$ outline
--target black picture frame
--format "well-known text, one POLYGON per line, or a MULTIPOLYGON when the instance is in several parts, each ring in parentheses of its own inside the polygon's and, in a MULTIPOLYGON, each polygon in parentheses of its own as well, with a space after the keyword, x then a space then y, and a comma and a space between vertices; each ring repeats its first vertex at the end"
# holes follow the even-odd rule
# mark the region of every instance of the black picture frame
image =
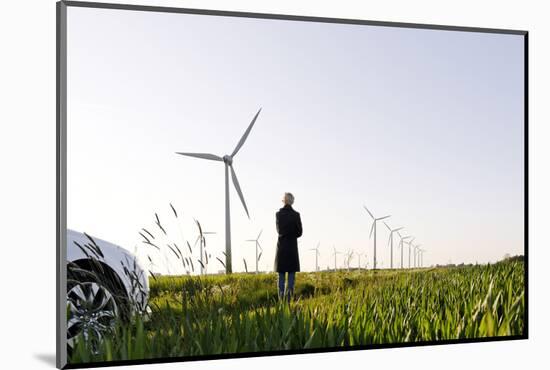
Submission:
POLYGON ((528 137, 529 123, 529 75, 528 30, 518 30, 470 27, 351 19, 260 13, 184 8, 75 1, 59 1, 56 5, 56 39, 57 43, 56 58, 56 128, 57 132, 56 151, 56 290, 56 367, 61 368, 83 368, 196 361, 286 355, 388 348, 427 346, 466 343, 477 343, 528 339, 529 317, 529 295, 528 291, 529 263, 529 142, 528 137), (351 347, 291 350, 195 356, 191 357, 175 357, 122 361, 96 362, 81 364, 67 364, 66 343, 66 332, 67 328, 65 315, 66 293, 66 239, 67 185, 66 181, 67 163, 67 7, 77 7, 148 12, 157 12, 262 19, 358 25, 451 31, 521 35, 524 39, 524 183, 524 270, 525 292, 524 333, 520 335, 479 338, 365 345, 358 345, 351 347))

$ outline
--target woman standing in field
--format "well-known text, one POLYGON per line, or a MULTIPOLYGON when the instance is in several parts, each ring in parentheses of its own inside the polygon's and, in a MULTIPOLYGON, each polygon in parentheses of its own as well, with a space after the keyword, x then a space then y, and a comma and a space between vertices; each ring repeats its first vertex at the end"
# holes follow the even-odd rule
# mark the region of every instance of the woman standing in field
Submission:
POLYGON ((276 214, 276 227, 278 235, 278 239, 275 260, 275 271, 279 273, 278 282, 278 287, 279 297, 282 298, 285 296, 285 273, 288 273, 288 277, 286 293, 287 300, 292 297, 294 289, 295 273, 300 271, 300 267, 297 244, 297 238, 302 235, 302 227, 300 214, 293 209, 294 197, 291 193, 285 193, 282 201, 284 205, 276 214))

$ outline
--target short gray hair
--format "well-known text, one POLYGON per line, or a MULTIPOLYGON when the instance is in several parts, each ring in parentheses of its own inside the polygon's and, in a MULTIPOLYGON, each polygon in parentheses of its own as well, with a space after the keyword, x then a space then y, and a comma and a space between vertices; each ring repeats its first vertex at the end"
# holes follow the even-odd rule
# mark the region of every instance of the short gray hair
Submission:
POLYGON ((293 205, 295 198, 293 194, 289 192, 285 192, 285 197, 288 201, 289 206, 290 205, 293 205))

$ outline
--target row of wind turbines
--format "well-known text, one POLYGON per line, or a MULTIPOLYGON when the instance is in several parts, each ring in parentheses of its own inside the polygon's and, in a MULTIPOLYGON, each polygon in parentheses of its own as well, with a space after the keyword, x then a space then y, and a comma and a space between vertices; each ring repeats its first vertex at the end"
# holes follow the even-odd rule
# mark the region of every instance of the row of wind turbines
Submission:
MULTIPOLYGON (((339 255, 344 255, 344 267, 348 269, 352 268, 351 263, 352 259, 356 256, 358 260, 357 269, 369 268, 369 264, 367 261, 364 267, 361 263, 361 257, 363 256, 367 257, 367 253, 363 253, 355 252, 355 250, 349 250, 345 253, 338 250, 333 245, 333 251, 331 255, 334 259, 334 270, 338 270, 337 257, 339 255)), ((412 248, 414 258, 411 266, 410 251, 409 252, 409 268, 423 267, 423 254, 426 250, 419 249, 420 245, 413 245, 412 248)), ((320 241, 315 248, 310 248, 309 250, 314 252, 315 256, 315 271, 320 271, 319 262, 319 258, 321 254, 319 250, 320 245, 320 241)), ((400 238, 406 238, 400 242, 400 247, 403 248, 403 244, 405 243, 409 244, 409 249, 411 248, 411 244, 414 239, 407 241, 407 236, 404 237, 400 236, 400 238)), ((403 262, 403 252, 401 252, 401 269, 405 268, 403 262)), ((390 268, 393 269, 393 260, 392 262, 393 255, 390 258, 390 268)), ((392 250, 390 242, 390 250, 392 250)), ((377 262, 377 268, 378 266, 378 260, 377 262)))
MULTIPOLYGON (((261 107, 255 115, 235 147, 231 154, 222 156, 209 153, 185 152, 175 152, 180 155, 224 163, 225 177, 225 266, 227 275, 232 273, 231 233, 229 183, 229 171, 231 174, 231 179, 234 187, 241 201, 243 207, 248 218, 250 219, 250 215, 238 180, 234 168, 234 158, 242 147, 246 141, 261 111, 261 107)), ((376 218, 373 214, 365 205, 364 208, 373 219, 369 239, 374 235, 373 252, 373 269, 377 269, 377 223, 381 220, 389 231, 390 256, 390 268, 393 268, 393 236, 396 232, 400 239, 399 246, 401 249, 401 268, 404 268, 403 259, 403 244, 409 244, 408 264, 411 269, 411 248, 413 248, 414 261, 413 266, 423 266, 423 255, 426 250, 420 249, 421 244, 413 245, 415 238, 411 235, 402 236, 400 232, 404 227, 392 229, 384 220, 390 217, 390 215, 376 218)), ((254 242, 256 246, 256 272, 258 272, 258 262, 263 251, 259 243, 260 232, 257 238, 246 240, 249 242, 254 242)), ((318 271, 319 244, 315 251, 316 267, 318 271)), ((353 255, 353 251, 347 255, 348 265, 349 269, 349 262, 353 255)), ((334 249, 335 267, 336 270, 336 256, 341 253, 334 249)))
MULTIPOLYGON (((389 231, 388 244, 390 248, 390 269, 394 268, 393 262, 394 260, 393 250, 394 244, 394 233, 398 235, 399 239, 399 247, 401 252, 400 261, 400 268, 404 269, 404 244, 408 244, 408 268, 424 267, 423 257, 426 250, 420 248, 422 244, 413 244, 416 239, 413 235, 402 235, 401 232, 405 227, 391 228, 385 220, 391 217, 390 215, 379 217, 375 217, 373 213, 364 205, 363 207, 372 219, 372 224, 369 235, 369 239, 374 237, 373 244, 373 269, 376 270, 378 266, 377 253, 377 223, 382 221, 384 225, 389 231), (411 251, 413 259, 411 263, 411 251)), ((362 268, 360 260, 362 255, 367 256, 367 253, 355 253, 352 249, 345 254, 345 264, 349 270, 351 260, 354 254, 358 256, 358 269, 362 268)), ((309 249, 315 252, 315 271, 319 271, 319 262, 318 264, 320 241, 315 248, 309 249)), ((333 245, 334 270, 337 270, 337 256, 345 253, 338 251, 333 245)))
MULTIPOLYGON (((357 253, 353 250, 349 250, 345 255, 345 259, 344 264, 347 268, 349 270, 351 266, 351 261, 355 254, 358 258, 358 269, 361 269, 361 256, 367 256, 367 253, 357 253)), ((320 256, 319 248, 320 246, 320 241, 315 248, 310 249, 311 251, 315 251, 316 258, 315 261, 315 271, 319 271, 318 257, 320 256)), ((333 246, 333 252, 332 254, 334 258, 334 270, 337 270, 337 256, 344 253, 336 250, 335 246, 333 246)), ((368 262, 367 267, 368 269, 368 262)))
MULTIPOLYGON (((263 249, 259 241, 262 234, 264 230, 261 230, 255 239, 248 239, 244 241, 249 242, 253 242, 255 245, 255 272, 259 274, 259 262, 261 257, 263 253, 263 249)), ((203 246, 206 244, 204 235, 213 234, 217 234, 214 232, 207 232, 203 231, 197 238, 195 245, 200 241, 200 248, 199 252, 200 254, 199 258, 200 264, 200 274, 203 275, 205 274, 205 264, 203 258, 205 257, 205 253, 203 251, 203 246)))
POLYGON ((423 256, 426 250, 420 248, 422 244, 412 244, 416 239, 413 235, 407 235, 403 236, 400 232, 405 227, 391 228, 385 220, 392 216, 388 215, 381 217, 375 217, 373 213, 364 205, 363 207, 372 219, 373 221, 370 232, 369 239, 374 235, 373 252, 373 269, 377 269, 377 223, 381 220, 389 232, 388 244, 390 245, 390 268, 393 269, 393 259, 394 232, 399 236, 399 245, 401 252, 401 268, 404 268, 403 249, 403 244, 408 244, 409 247, 408 252, 408 268, 415 267, 423 267, 423 256), (411 266, 411 247, 413 254, 413 265, 411 266))

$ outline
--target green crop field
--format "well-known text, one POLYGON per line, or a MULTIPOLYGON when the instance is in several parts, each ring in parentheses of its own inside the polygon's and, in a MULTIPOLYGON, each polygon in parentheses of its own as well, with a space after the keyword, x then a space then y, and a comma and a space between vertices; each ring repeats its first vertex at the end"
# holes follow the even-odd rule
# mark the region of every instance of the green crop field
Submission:
POLYGON ((239 274, 203 276, 161 276, 150 279, 150 305, 152 309, 151 319, 144 321, 138 317, 130 323, 117 325, 112 335, 104 340, 98 350, 94 351, 83 340, 79 341, 70 358, 70 363, 139 359, 178 356, 193 356, 261 351, 336 347, 360 345, 520 335, 524 333, 524 265, 521 259, 512 259, 495 264, 410 270, 349 271, 304 273, 297 273, 295 299, 289 303, 277 300, 276 274, 239 274))

